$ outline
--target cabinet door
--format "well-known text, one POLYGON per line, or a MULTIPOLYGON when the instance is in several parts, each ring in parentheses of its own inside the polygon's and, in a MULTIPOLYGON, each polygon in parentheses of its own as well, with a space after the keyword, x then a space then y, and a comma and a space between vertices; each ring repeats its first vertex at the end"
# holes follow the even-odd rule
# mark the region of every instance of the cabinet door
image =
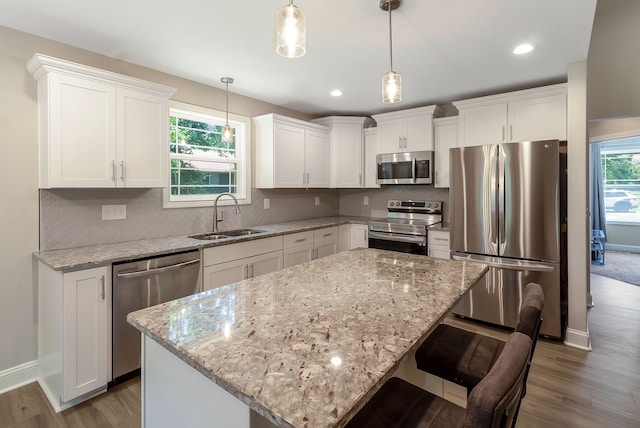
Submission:
POLYGON ((366 225, 352 224, 350 230, 350 249, 359 248, 368 248, 368 226, 366 225))
POLYGON ((281 269, 283 264, 283 255, 282 251, 277 251, 273 252, 252 257, 248 261, 248 277, 252 278, 261 275, 277 271, 281 269))
POLYGON ((118 133, 117 158, 117 180, 118 186, 133 187, 162 187, 166 185, 166 172, 168 168, 168 115, 165 98, 129 89, 118 89, 117 96, 118 133))
POLYGON ((414 116, 410 116, 404 119, 404 131, 403 135, 405 140, 403 151, 419 151, 432 150, 434 149, 433 136, 433 130, 432 117, 426 115, 414 116))
POLYGON ((327 256, 337 253, 337 240, 324 240, 326 241, 321 241, 314 243, 315 250, 315 259, 321 258, 327 256))
POLYGON ((377 164, 376 157, 379 152, 378 141, 378 134, 376 128, 370 128, 365 130, 364 141, 364 188, 380 188, 380 185, 376 183, 377 175, 377 164))
POLYGON ((48 102, 41 107, 41 138, 48 138, 48 144, 41 141, 41 187, 115 187, 116 135, 116 91, 115 86, 72 76, 54 74, 50 76, 48 102))
POLYGON ((203 272, 203 289, 204 291, 224 285, 241 281, 247 278, 248 272, 248 267, 245 259, 241 259, 204 267, 203 272))
POLYGON ((553 95, 541 97, 509 103, 508 109, 509 119, 509 140, 515 142, 554 139, 566 140, 567 106, 567 101, 566 94, 553 95))
POLYGON ((392 153, 405 151, 404 144, 404 140, 403 119, 397 119, 395 120, 390 120, 381 122, 377 124, 378 134, 379 153, 392 153))
POLYGON ((468 108, 460 110, 459 117, 459 146, 464 147, 505 142, 507 137, 507 103, 500 103, 492 105, 468 108))
POLYGON ((279 188, 299 188, 303 187, 305 170, 305 129, 290 124, 274 123, 274 187, 279 188))
POLYGON ((448 188, 450 184, 449 175, 449 150, 458 146, 458 123, 456 119, 446 118, 446 122, 435 123, 434 130, 434 140, 435 150, 434 154, 435 168, 435 177, 434 187, 439 188, 448 188))
POLYGON ((363 173, 362 169, 363 157, 363 129, 361 124, 337 124, 333 126, 332 132, 337 141, 332 146, 335 151, 332 156, 335 172, 335 187, 340 188, 359 188, 363 186, 363 173))
POLYGON ((107 342, 110 340, 109 317, 111 307, 110 286, 111 282, 110 273, 110 266, 65 273, 63 279, 63 401, 68 401, 107 385, 109 347, 107 342))
POLYGON ((307 262, 312 260, 314 248, 313 243, 309 243, 307 244, 285 248, 283 252, 284 254, 284 268, 307 262))
POLYGON ((308 179, 306 186, 310 188, 330 188, 330 143, 329 134, 325 132, 313 130, 306 130, 305 147, 305 158, 306 172, 308 175, 308 179))

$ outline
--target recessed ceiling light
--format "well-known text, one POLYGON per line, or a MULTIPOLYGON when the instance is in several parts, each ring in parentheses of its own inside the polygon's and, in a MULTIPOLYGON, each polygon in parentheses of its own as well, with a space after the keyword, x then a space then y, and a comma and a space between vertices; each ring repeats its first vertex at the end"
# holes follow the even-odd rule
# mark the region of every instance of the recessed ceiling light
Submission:
POLYGON ((528 43, 518 45, 513 51, 513 54, 520 55, 525 54, 530 52, 534 49, 533 45, 532 45, 528 43))
POLYGON ((330 92, 330 94, 331 96, 338 97, 343 95, 342 91, 338 90, 339 89, 335 89, 330 92))

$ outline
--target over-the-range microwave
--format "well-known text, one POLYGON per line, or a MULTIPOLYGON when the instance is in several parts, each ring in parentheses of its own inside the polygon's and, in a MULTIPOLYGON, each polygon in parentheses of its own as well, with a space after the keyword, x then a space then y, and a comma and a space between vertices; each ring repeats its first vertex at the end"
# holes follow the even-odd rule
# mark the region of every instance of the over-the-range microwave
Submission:
POLYGON ((377 155, 377 177, 376 182, 379 184, 432 184, 433 155, 433 151, 416 151, 412 152, 390 153, 377 155))

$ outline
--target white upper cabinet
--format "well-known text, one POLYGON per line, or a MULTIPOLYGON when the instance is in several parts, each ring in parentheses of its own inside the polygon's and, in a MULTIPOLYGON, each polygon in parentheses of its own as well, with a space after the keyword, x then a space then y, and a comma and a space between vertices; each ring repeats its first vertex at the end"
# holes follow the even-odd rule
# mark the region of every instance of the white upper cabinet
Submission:
POLYGON ((433 114, 436 106, 422 107, 374 115, 371 117, 377 122, 379 153, 389 153, 414 151, 433 150, 434 146, 433 139, 433 114))
POLYGON ((379 152, 378 141, 378 135, 377 128, 366 128, 364 131, 364 188, 380 188, 380 184, 377 183, 377 164, 376 157, 379 152))
POLYGON ((324 125, 330 128, 330 187, 335 188, 363 188, 364 180, 363 166, 364 122, 368 119, 364 117, 333 116, 324 118, 314 119, 312 122, 324 125))
POLYGON ((434 178, 434 187, 439 188, 448 188, 450 183, 449 170, 449 150, 458 146, 458 116, 434 119, 434 147, 435 145, 434 158, 435 169, 434 178))
POLYGON ((168 117, 167 100, 176 89, 42 55, 36 54, 26 66, 38 81, 39 136, 40 154, 39 188, 112 187, 162 187, 166 185, 166 172, 168 168, 168 117))
POLYGON ((275 114, 269 114, 253 118, 256 149, 256 188, 328 188, 330 184, 330 148, 329 129, 325 126, 286 117, 275 114))
POLYGON ((567 84, 558 84, 549 86, 454 102, 459 112, 459 146, 470 146, 506 142, 530 141, 552 139, 566 140, 567 102, 567 84))

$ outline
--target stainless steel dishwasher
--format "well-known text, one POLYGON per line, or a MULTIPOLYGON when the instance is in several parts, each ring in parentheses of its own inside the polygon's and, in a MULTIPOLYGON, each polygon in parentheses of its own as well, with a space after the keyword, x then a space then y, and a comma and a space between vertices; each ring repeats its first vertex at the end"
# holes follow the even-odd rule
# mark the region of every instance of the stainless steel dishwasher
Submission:
POLYGON ((113 277, 112 292, 113 299, 112 318, 112 385, 138 375, 140 367, 140 355, 141 343, 140 332, 126 322, 127 313, 200 292, 200 251, 192 251, 182 253, 121 263, 113 263, 113 277))

